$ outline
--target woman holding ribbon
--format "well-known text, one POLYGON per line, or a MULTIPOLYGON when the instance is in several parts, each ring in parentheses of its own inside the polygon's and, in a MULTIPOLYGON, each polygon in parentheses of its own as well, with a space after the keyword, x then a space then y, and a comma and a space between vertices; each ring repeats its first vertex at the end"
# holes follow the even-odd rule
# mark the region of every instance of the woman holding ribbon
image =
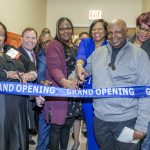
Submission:
MULTIPOLYGON (((99 20, 94 20, 89 29, 89 34, 90 38, 86 38, 84 39, 80 42, 77 56, 77 60, 76 64, 77 72, 79 78, 82 82, 82 74, 79 74, 83 71, 81 71, 86 64, 86 61, 88 57, 92 54, 95 49, 99 47, 107 44, 107 23, 106 21, 102 19, 97 19, 99 20)), ((99 149, 95 139, 93 123, 93 118, 94 116, 92 103, 92 99, 87 99, 82 102, 82 107, 85 118, 87 128, 87 132, 88 144, 87 143, 88 150, 93 150, 91 149, 97 150, 99 149)), ((91 76, 87 78, 83 85, 83 88, 88 88, 86 89, 92 88, 92 78, 91 76)))
MULTIPOLYGON (((28 136, 27 125, 26 98, 23 96, 17 95, 13 95, 13 92, 11 95, 7 94, 0 94, 0 119, 1 117, 0 126, 0 149, 3 150, 28 150, 28 136)), ((7 45, 5 51, 4 48, 4 42, 6 41, 7 37, 7 30, 5 26, 1 21, 0 23, 0 80, 4 82, 6 81, 9 82, 25 82, 32 81, 36 79, 35 67, 33 63, 29 61, 20 53, 15 49, 7 45)))
MULTIPOLYGON (((67 79, 70 73, 75 70, 75 64, 76 60, 75 60, 77 49, 74 45, 72 41, 72 39, 74 32, 72 23, 69 18, 62 17, 57 21, 56 28, 56 34, 55 39, 50 42, 49 42, 48 46, 46 50, 46 79, 50 81, 52 81, 53 86, 57 87, 70 88, 76 88, 76 82, 67 79)), ((50 122, 50 149, 52 150, 56 150, 60 149, 65 150, 67 149, 70 131, 70 129, 72 126, 76 117, 80 118, 81 116, 81 102, 73 98, 59 97, 47 97, 45 103, 45 110, 46 118, 47 122, 50 122)), ((78 144, 76 148, 74 145, 73 150, 77 149, 79 145, 78 144)))

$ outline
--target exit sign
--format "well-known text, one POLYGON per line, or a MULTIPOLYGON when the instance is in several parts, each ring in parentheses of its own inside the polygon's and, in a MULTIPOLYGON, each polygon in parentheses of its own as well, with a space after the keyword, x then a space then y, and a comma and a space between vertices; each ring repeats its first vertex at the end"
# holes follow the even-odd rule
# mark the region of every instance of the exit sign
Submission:
POLYGON ((89 10, 89 20, 101 19, 102 11, 100 10, 89 10))

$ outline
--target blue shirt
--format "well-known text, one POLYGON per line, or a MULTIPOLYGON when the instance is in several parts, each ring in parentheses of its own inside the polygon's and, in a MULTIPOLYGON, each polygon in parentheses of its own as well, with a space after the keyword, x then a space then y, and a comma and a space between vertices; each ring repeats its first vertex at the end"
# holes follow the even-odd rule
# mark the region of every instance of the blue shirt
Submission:
POLYGON ((45 50, 43 49, 42 48, 38 56, 38 60, 37 73, 37 83, 40 83, 41 80, 46 80, 46 63, 45 54, 45 50))
MULTIPOLYGON (((87 63, 87 58, 92 54, 95 49, 95 43, 93 39, 94 38, 85 38, 83 39, 82 39, 79 45, 78 51, 76 59, 78 60, 81 59, 83 60, 85 64, 84 67, 87 63)), ((87 88, 92 88, 92 78, 90 75, 87 79, 86 77, 86 80, 83 86, 84 89, 84 87, 87 88)), ((107 44, 108 43, 107 40, 104 40, 103 44, 101 45, 103 46, 107 44)))

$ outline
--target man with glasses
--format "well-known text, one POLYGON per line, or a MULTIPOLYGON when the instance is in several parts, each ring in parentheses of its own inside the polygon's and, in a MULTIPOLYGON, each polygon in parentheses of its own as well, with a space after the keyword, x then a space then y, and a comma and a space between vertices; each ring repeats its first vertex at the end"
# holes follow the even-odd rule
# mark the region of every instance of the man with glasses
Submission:
MULTIPOLYGON (((148 13, 143 13, 137 17, 136 22, 136 31, 134 35, 129 38, 129 41, 135 45, 142 48, 142 49, 146 51, 149 57, 150 60, 150 12, 146 12, 148 13)), ((141 150, 149 150, 150 148, 150 123, 149 125, 146 137, 143 142, 141 146, 141 150)))

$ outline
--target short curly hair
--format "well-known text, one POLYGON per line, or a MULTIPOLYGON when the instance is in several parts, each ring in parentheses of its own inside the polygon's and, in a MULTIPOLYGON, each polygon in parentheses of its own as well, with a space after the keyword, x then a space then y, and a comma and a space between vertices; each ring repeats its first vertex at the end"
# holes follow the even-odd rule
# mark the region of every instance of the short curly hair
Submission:
POLYGON ((144 23, 145 24, 150 28, 150 12, 145 12, 147 13, 143 13, 137 17, 136 21, 136 25, 139 26, 140 26, 144 23))

